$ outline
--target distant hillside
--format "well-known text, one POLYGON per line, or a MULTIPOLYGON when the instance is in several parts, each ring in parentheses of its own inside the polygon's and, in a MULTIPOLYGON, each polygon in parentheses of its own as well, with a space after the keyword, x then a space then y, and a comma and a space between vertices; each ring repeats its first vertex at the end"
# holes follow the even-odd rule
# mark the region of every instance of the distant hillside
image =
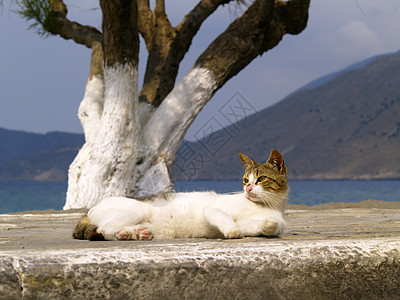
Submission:
POLYGON ((342 73, 366 67, 369 64, 375 60, 382 57, 398 55, 400 54, 400 51, 397 52, 374 56, 360 62, 351 65, 347 67, 342 70, 326 75, 316 79, 302 87, 298 90, 293 93, 293 94, 300 91, 305 90, 312 89, 317 87, 326 83, 335 77, 342 73))
POLYGON ((340 179, 344 178, 359 179, 400 178, 400 54, 379 57, 364 67, 355 69, 339 74, 328 81, 314 88, 303 90, 291 95, 280 102, 236 124, 214 133, 214 137, 210 136, 195 143, 188 143, 183 146, 190 150, 181 151, 175 171, 179 179, 204 179, 208 178, 227 179, 239 178, 242 174, 242 166, 237 156, 240 151, 261 162, 266 159, 270 150, 276 148, 283 154, 289 171, 289 177, 293 179, 340 179), (187 156, 192 152, 192 158, 187 156))
POLYGON ((0 180, 23 180, 46 181, 66 181, 68 167, 84 142, 84 138, 82 134, 76 134, 57 132, 52 132, 45 134, 38 134, 4 129, 0 128, 0 180))
MULTIPOLYGON (((400 178, 400 53, 369 59, 342 72, 321 78, 306 86, 273 106, 221 130, 217 118, 211 118, 199 131, 199 136, 205 137, 197 142, 184 142, 178 152, 174 172, 175 179, 239 179, 244 171, 237 154, 243 152, 259 162, 265 161, 273 148, 277 149, 283 154, 291 179, 367 179, 400 178)), ((0 129, 0 180, 18 180, 63 181, 67 180, 67 169, 84 141, 83 135, 57 132, 38 134, 0 129)))

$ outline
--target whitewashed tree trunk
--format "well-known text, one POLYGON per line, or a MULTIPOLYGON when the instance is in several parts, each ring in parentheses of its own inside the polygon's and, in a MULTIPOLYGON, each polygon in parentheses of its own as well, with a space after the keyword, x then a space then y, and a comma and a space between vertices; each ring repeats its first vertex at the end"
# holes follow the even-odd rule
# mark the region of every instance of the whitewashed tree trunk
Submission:
POLYGON ((104 104, 101 116, 103 86, 101 79, 95 77, 88 82, 85 95, 79 110, 79 114, 85 134, 86 142, 70 167, 66 205, 64 209, 91 207, 104 197, 111 196, 142 196, 173 190, 172 170, 177 150, 188 128, 202 108, 212 96, 216 88, 216 84, 211 71, 197 67, 192 68, 184 78, 175 87, 159 107, 153 113, 146 104, 139 105, 137 94, 137 71, 125 66, 121 66, 117 68, 105 69, 104 104))
POLYGON ((82 184, 80 181, 81 175, 86 163, 90 158, 95 142, 96 137, 100 127, 101 117, 103 111, 104 99, 104 85, 103 76, 101 75, 90 78, 86 86, 85 94, 79 108, 78 115, 84 131, 85 137, 85 143, 78 153, 68 170, 68 186, 66 203, 64 209, 83 207, 78 199, 80 194, 79 189, 82 184))
POLYGON ((86 142, 69 169, 69 176, 67 198, 64 209, 93 206, 99 199, 111 195, 127 195, 132 188, 131 184, 138 140, 137 107, 137 70, 127 65, 112 66, 104 69, 104 103, 100 117, 102 86, 100 81, 97 77, 89 81, 86 90, 85 96, 80 107, 80 115, 85 134, 86 142))

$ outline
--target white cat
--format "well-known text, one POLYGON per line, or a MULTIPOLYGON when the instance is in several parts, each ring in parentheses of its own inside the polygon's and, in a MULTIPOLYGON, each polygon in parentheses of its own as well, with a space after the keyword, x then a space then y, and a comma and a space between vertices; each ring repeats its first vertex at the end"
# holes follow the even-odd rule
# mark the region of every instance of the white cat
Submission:
POLYGON ((287 171, 282 157, 277 150, 273 150, 267 162, 263 164, 256 163, 243 154, 239 155, 245 167, 245 173, 243 177, 243 192, 234 194, 219 194, 212 192, 170 193, 135 199, 123 197, 114 197, 106 198, 89 210, 88 215, 78 223, 75 229, 74 237, 79 239, 100 240, 149 240, 153 238, 185 238, 194 237, 217 238, 241 238, 245 236, 274 236, 279 235, 285 230, 285 222, 282 214, 287 201, 288 189, 288 184, 286 176, 287 171))

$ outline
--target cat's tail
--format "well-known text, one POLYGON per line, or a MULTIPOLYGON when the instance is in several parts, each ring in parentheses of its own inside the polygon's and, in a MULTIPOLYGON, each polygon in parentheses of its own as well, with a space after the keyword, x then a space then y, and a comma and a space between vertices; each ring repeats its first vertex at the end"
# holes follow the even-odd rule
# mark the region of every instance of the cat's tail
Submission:
POLYGON ((89 217, 85 216, 76 224, 73 234, 73 238, 82 240, 99 241, 103 241, 105 240, 104 236, 100 233, 97 232, 97 225, 90 223, 89 217))

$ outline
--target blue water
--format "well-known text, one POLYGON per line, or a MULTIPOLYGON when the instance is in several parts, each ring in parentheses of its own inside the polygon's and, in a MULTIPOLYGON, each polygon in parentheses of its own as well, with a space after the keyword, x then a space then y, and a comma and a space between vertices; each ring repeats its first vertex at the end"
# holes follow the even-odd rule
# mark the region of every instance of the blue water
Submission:
POLYGON ((0 213, 14 212, 32 210, 54 209, 61 210, 65 201, 65 196, 67 187, 67 183, 53 182, 0 182, 0 213))
MULTIPOLYGON (((387 180, 365 181, 333 180, 319 181, 297 181, 290 181, 290 185, 289 204, 298 204, 315 205, 332 202, 357 202, 370 199, 386 201, 400 201, 400 180, 387 180)), ((176 189, 180 191, 205 190, 214 190, 222 193, 238 191, 242 188, 241 182, 233 181, 193 181, 191 182, 176 182, 176 189)))
MULTIPOLYGON (((389 201, 400 201, 400 180, 381 180, 379 181, 290 181, 290 196, 289 203, 294 204, 299 204, 314 205, 331 202, 357 202, 370 199, 389 201)), ((20 211, 52 209, 61 210, 65 201, 65 195, 67 187, 67 183, 41 182, 0 182, 0 213, 16 212, 20 211)), ((175 187, 178 192, 187 191, 201 191, 212 190, 222 193, 241 191, 241 183, 237 181, 189 181, 191 182, 177 181, 175 187)))

